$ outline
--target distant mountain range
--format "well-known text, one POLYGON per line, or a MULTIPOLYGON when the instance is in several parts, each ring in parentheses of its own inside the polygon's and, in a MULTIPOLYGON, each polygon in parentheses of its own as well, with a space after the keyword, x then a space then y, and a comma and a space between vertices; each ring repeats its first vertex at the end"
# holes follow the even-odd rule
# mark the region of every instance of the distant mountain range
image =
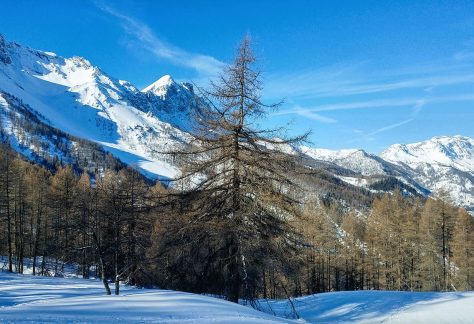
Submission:
POLYGON ((339 176, 342 180, 357 186, 369 188, 375 177, 382 175, 392 176, 413 188, 419 193, 425 196, 434 193, 446 192, 454 204, 464 207, 470 211, 474 211, 474 139, 462 136, 439 136, 422 142, 410 144, 396 144, 389 147, 378 156, 371 154, 359 149, 334 151, 306 147, 301 150, 314 159, 331 163, 354 172, 353 175, 339 176))
MULTIPOLYGON (((196 94, 191 83, 176 83, 168 74, 141 91, 129 82, 113 78, 81 57, 64 58, 52 53, 31 49, 13 42, 8 42, 0 34, 0 116, 2 136, 9 141, 12 147, 29 159, 40 161, 49 161, 54 157, 66 163, 74 163, 90 172, 99 168, 96 156, 110 156, 134 167, 150 179, 166 179, 179 174, 179 167, 169 155, 163 153, 173 147, 189 143, 192 138, 188 132, 192 126, 193 113, 199 108, 202 99, 196 94)), ((301 153, 308 168, 322 170, 337 184, 341 184, 368 192, 388 191, 399 188, 408 193, 426 196, 443 190, 447 192, 455 204, 474 212, 474 139, 461 136, 440 136, 418 143, 392 145, 378 156, 359 149, 334 151, 307 147, 293 148, 301 153)))

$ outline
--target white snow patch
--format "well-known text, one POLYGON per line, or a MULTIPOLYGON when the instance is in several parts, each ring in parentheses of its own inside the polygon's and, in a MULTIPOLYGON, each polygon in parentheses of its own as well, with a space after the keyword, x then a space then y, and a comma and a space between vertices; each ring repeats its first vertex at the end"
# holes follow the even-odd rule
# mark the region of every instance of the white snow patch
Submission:
POLYGON ((128 286, 121 286, 121 296, 105 296, 101 281, 94 279, 60 278, 13 274, 0 270, 0 318, 2 322, 25 322, 34 323, 57 322, 106 323, 119 321, 127 323, 149 322, 158 323, 325 323, 472 323, 474 318, 474 292, 457 292, 447 293, 425 292, 369 291, 335 292, 318 294, 292 299, 293 309, 287 300, 257 300, 257 306, 264 312, 211 297, 175 291, 155 289, 140 289, 128 286))
POLYGON ((103 287, 98 280, 88 279, 73 279, 42 277, 38 277, 0 272, 0 321, 5 322, 42 323, 60 322, 65 323, 111 323, 115 322, 136 323, 150 322, 155 323, 261 323, 287 323, 291 322, 247 307, 211 297, 175 291, 152 289, 141 289, 123 286, 121 296, 106 296, 103 291, 103 287))
MULTIPOLYGON (((440 323, 474 323, 474 292, 445 293, 431 292, 368 291, 348 291, 346 292, 335 292, 318 294, 292 299, 296 311, 301 319, 308 323, 440 323)), ((279 315, 294 316, 294 311, 287 300, 278 300, 274 301, 260 300, 259 307, 267 312, 279 315)))

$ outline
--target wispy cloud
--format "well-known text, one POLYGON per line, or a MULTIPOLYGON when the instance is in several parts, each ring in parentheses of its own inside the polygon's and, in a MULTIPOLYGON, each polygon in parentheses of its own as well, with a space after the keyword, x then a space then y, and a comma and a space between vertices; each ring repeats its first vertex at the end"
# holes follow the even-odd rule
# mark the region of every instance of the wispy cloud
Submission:
POLYGON ((416 100, 415 98, 405 98, 403 99, 391 99, 373 100, 361 101, 349 102, 345 102, 330 104, 324 104, 312 107, 303 108, 305 109, 300 108, 296 110, 292 109, 284 110, 273 113, 277 115, 301 114, 303 112, 311 112, 315 113, 319 112, 330 111, 349 110, 358 109, 374 108, 392 107, 412 105, 416 100))
POLYGON ((154 34, 150 27, 134 18, 123 14, 108 6, 101 4, 96 4, 100 9, 118 19, 120 25, 126 33, 137 41, 147 50, 158 58, 166 60, 174 64, 190 68, 196 71, 200 77, 207 77, 214 76, 219 73, 225 64, 212 56, 189 52, 162 40, 154 34))
POLYGON ((368 134, 369 137, 383 132, 397 128, 408 123, 413 121, 415 119, 411 118, 409 119, 403 120, 403 121, 386 126, 380 128, 373 131, 368 134))
POLYGON ((296 114, 311 120, 323 123, 335 123, 338 121, 332 118, 326 117, 314 112, 307 109, 305 109, 299 106, 295 106, 291 109, 296 114))
POLYGON ((323 123, 335 123, 339 121, 319 114, 321 112, 359 109, 374 108, 412 107, 408 117, 398 122, 383 126, 371 131, 367 132, 342 125, 339 127, 348 129, 357 136, 348 141, 348 143, 355 142, 360 140, 371 141, 375 140, 375 135, 392 130, 414 121, 418 117, 422 110, 427 104, 431 103, 454 102, 459 101, 474 102, 474 95, 453 95, 449 96, 443 96, 419 98, 407 98, 393 99, 375 100, 355 102, 330 104, 307 108, 296 105, 291 109, 274 113, 274 115, 288 115, 292 114, 300 116, 323 123))
POLYGON ((412 118, 416 118, 418 116, 422 109, 427 103, 427 99, 425 98, 426 99, 421 99, 417 101, 412 110, 412 115, 411 113, 412 118))
POLYGON ((422 109, 427 103, 427 99, 425 98, 426 99, 421 99, 417 101, 413 107, 409 118, 403 120, 399 122, 394 123, 381 127, 370 132, 366 134, 362 132, 363 136, 366 140, 374 140, 374 135, 375 135, 388 131, 398 128, 415 120, 420 113, 422 109))
POLYGON ((470 83, 474 83, 474 73, 463 71, 453 71, 439 75, 432 75, 413 77, 391 75, 381 76, 372 76, 360 77, 359 74, 363 74, 367 72, 354 70, 344 67, 336 67, 334 71, 328 72, 324 70, 296 73, 280 76, 275 76, 266 84, 269 88, 266 92, 267 96, 271 97, 276 95, 302 99, 312 99, 317 98, 361 95, 390 92, 407 89, 421 89, 470 83))
POLYGON ((297 109, 291 109, 275 112, 274 115, 283 115, 296 114, 300 115, 304 112, 311 112, 315 113, 327 111, 352 110, 355 109, 380 108, 395 107, 414 106, 416 110, 420 110, 425 105, 429 103, 437 103, 454 101, 474 101, 474 94, 468 94, 464 95, 439 96, 422 99, 414 97, 412 98, 394 98, 375 100, 360 101, 328 104, 305 108, 297 107, 297 109))

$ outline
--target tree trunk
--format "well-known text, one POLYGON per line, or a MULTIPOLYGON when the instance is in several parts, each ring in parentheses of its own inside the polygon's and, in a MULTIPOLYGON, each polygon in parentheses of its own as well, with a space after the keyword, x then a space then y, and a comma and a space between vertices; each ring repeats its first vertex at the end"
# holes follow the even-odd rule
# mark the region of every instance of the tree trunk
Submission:
POLYGON ((9 261, 8 268, 9 272, 13 272, 13 258, 12 239, 11 219, 9 204, 11 204, 10 203, 8 195, 8 186, 7 189, 7 229, 8 249, 9 261))
POLYGON ((232 302, 238 303, 240 295, 241 283, 239 263, 238 257, 239 255, 239 248, 235 238, 232 238, 228 246, 229 255, 228 276, 228 288, 227 299, 232 302))
POLYGON ((93 235, 94 244, 95 243, 99 259, 100 266, 101 270, 101 278, 107 295, 111 295, 111 290, 109 286, 108 282, 106 278, 105 267, 103 256, 103 252, 98 241, 98 239, 95 233, 93 235))
MULTIPOLYGON (((10 202, 10 187, 9 166, 11 161, 9 159, 6 162, 7 166, 5 183, 6 197, 7 222, 7 239, 9 260, 8 267, 9 272, 13 272, 13 259, 12 236, 11 219, 10 202)), ((8 153, 6 156, 8 157, 8 153)))
POLYGON ((442 212, 442 247, 443 267, 443 290, 446 291, 447 289, 447 274, 446 257, 447 259, 446 250, 446 218, 444 210, 442 212))
MULTIPOLYGON (((41 231, 41 213, 40 208, 39 206, 37 211, 36 228, 36 234, 33 247, 33 275, 36 275, 36 265, 38 250, 39 243, 41 231)), ((38 204, 42 203, 41 198, 38 204)))

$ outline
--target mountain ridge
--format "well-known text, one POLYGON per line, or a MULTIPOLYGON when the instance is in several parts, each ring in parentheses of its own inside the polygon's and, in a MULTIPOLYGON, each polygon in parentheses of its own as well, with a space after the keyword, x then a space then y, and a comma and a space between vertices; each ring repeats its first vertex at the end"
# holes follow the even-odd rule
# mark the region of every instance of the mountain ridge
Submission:
MULTIPOLYGON (((179 165, 168 155, 162 153, 181 145, 188 145, 192 138, 189 133, 193 126, 193 118, 203 104, 203 100, 194 91, 193 85, 189 83, 177 83, 168 73, 141 90, 128 81, 117 79, 108 75, 85 58, 77 56, 65 58, 53 53, 35 50, 13 42, 8 42, 0 34, 0 91, 17 98, 37 113, 41 121, 68 134, 94 142, 125 163, 133 166, 152 179, 171 179, 179 173, 179 165)), ((474 140, 465 136, 437 136, 425 141, 411 144, 394 144, 377 156, 360 149, 352 149, 336 151, 318 148, 300 147, 297 151, 305 156, 305 164, 310 167, 323 168, 348 184, 378 193, 379 182, 389 178, 397 179, 393 183, 406 187, 407 191, 425 196, 444 190, 451 192, 454 203, 474 212, 474 140)), ((12 136, 17 136, 15 132, 5 131, 12 136)), ((1 109, 7 109, 4 103, 1 109)))
POLYGON ((198 102, 197 96, 183 85, 175 84, 165 100, 150 92, 144 93, 128 82, 111 77, 82 57, 63 58, 57 55, 31 49, 12 42, 8 43, 2 38, 0 49, 3 58, 0 64, 0 89, 20 99, 41 114, 44 122, 69 134, 90 140, 101 145, 108 151, 117 156, 126 163, 134 165, 151 177, 168 178, 177 174, 177 169, 168 161, 169 157, 156 153, 166 151, 169 146, 183 145, 189 141, 189 135, 174 126, 178 125, 184 130, 187 125, 181 116, 190 114, 189 110, 196 106, 190 107, 189 102, 198 102))

